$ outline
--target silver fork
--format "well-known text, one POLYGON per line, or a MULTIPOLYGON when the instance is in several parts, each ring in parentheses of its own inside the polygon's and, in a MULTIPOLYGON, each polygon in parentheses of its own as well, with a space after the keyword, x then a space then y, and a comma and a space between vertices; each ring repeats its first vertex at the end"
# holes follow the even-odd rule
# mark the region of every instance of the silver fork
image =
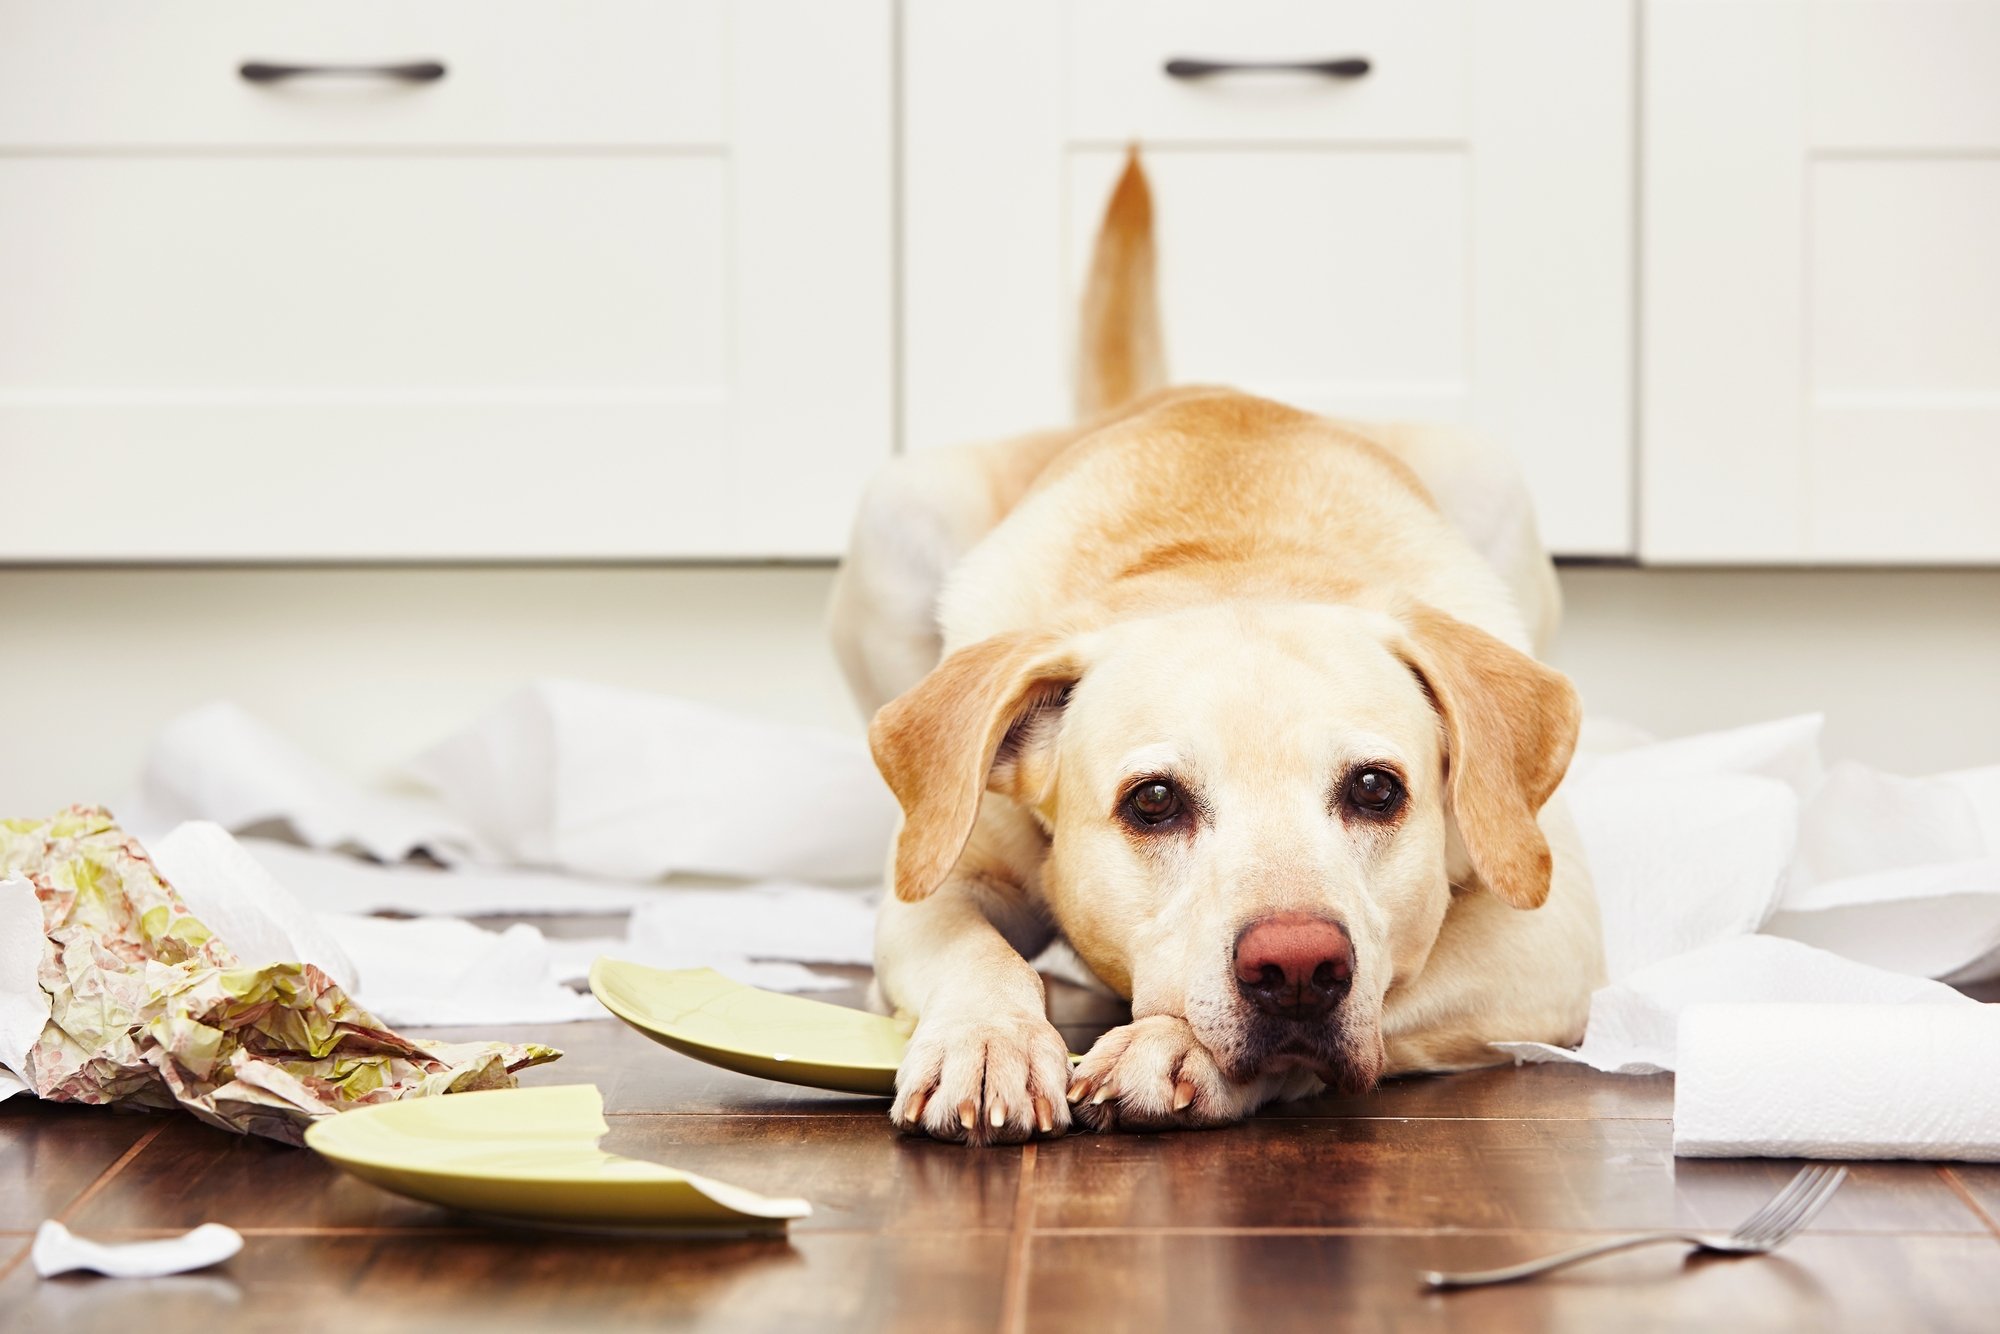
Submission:
POLYGON ((1583 1246, 1511 1266, 1481 1271, 1457 1272, 1424 1271, 1420 1277, 1431 1288, 1463 1287, 1512 1282, 1602 1255, 1658 1243, 1677 1242, 1701 1251, 1732 1254, 1763 1254, 1777 1249, 1806 1227, 1832 1197, 1847 1177, 1847 1168, 1822 1165, 1807 1166, 1758 1211, 1727 1235, 1671 1230, 1638 1233, 1583 1246))

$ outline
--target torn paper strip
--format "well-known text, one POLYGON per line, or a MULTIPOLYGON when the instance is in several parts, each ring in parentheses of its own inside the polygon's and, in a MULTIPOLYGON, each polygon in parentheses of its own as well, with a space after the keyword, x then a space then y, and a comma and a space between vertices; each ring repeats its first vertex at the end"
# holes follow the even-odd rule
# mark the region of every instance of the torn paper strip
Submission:
POLYGON ((272 876, 219 825, 204 820, 183 823, 148 848, 156 869, 177 891, 192 913, 217 935, 228 941, 240 964, 251 967, 290 962, 313 963, 344 988, 353 992, 357 981, 354 965, 308 907, 272 876))
POLYGON ((146 755, 138 786, 119 806, 126 828, 145 841, 157 840, 182 821, 210 820, 234 832, 268 827, 281 830, 307 845, 324 848, 352 848, 384 861, 400 861, 419 849, 445 860, 480 858, 485 853, 475 836, 427 795, 370 791, 342 778, 234 704, 218 700, 176 717, 155 738, 146 755))
POLYGON ((114 1278, 154 1278, 199 1270, 222 1263, 242 1251, 242 1235, 222 1224, 207 1223, 174 1237, 117 1243, 94 1242, 75 1235, 59 1222, 48 1219, 37 1232, 30 1255, 36 1274, 45 1278, 76 1271, 88 1271, 114 1278))
MULTIPOLYGON (((364 978, 358 997, 386 1023, 415 1026, 470 1026, 552 1024, 605 1018, 605 1012, 593 997, 564 985, 564 962, 537 928, 520 923, 496 932, 456 918, 391 919, 330 915, 323 920, 331 934, 359 963, 364 978)), ((593 954, 616 943, 607 939, 586 942, 593 954)))
POLYGON ((896 817, 895 804, 859 738, 777 723, 686 700, 585 683, 556 681, 530 685, 418 759, 409 770, 506 862, 629 879, 683 873, 840 881, 879 878, 896 817), (808 809, 773 818, 773 790, 812 794, 808 809))
POLYGON ((24 879, 0 880, 0 1101, 26 1091, 25 1075, 27 1054, 45 1027, 49 1011, 48 997, 39 984, 43 937, 41 908, 32 885, 24 879))
POLYGON ((553 869, 628 881, 689 874, 844 882, 879 879, 897 811, 860 738, 765 720, 696 702, 593 684, 555 681, 530 685, 417 758, 407 775, 422 790, 400 793, 368 790, 341 778, 234 705, 216 702, 172 720, 150 748, 138 789, 123 806, 145 837, 155 838, 182 821, 205 818, 236 832, 276 830, 314 848, 351 848, 388 863, 422 850, 441 861, 553 869), (814 794, 809 812, 771 818, 771 785, 814 794))
POLYGON ((1584 1042, 1575 1050, 1534 1042, 1494 1043, 1495 1048, 1521 1061, 1579 1063, 1612 1073, 1648 1074, 1676 1068, 1676 1035, 1682 1012, 1696 1004, 1751 1004, 1776 1002, 1974 1005, 1971 999, 1941 983, 1875 968, 1790 940, 1754 933, 1714 944, 1649 966, 1593 994, 1584 1042))
POLYGON ((508 916, 624 914, 669 892, 666 886, 550 872, 459 863, 447 868, 415 862, 387 865, 337 852, 324 851, 259 837, 239 838, 240 846, 299 899, 318 912, 363 915, 386 912, 423 916, 508 916))

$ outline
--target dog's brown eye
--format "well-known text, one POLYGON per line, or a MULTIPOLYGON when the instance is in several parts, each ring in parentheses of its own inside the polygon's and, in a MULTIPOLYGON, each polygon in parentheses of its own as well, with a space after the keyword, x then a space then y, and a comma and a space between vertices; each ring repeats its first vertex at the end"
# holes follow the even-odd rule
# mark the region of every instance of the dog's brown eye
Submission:
POLYGON ((1369 815, 1384 816, 1392 813, 1399 807, 1404 796, 1404 788, 1398 779, 1386 770, 1365 767, 1350 778, 1347 789, 1347 801, 1356 809, 1369 815))
POLYGON ((1154 779, 1143 782, 1133 789, 1127 797, 1125 804, 1132 816, 1142 824, 1157 825, 1171 820, 1183 810, 1183 801, 1180 791, 1172 783, 1165 780, 1154 779))

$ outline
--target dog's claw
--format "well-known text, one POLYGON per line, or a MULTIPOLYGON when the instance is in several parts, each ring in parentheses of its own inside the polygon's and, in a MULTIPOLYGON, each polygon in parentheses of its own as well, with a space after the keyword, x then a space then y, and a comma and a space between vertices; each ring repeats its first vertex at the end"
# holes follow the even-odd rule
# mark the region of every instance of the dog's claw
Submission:
POLYGON ((1174 1016, 1151 1016, 1105 1034, 1086 1056, 1072 1083, 1073 1114, 1079 1123, 1094 1131, 1125 1130, 1146 1131, 1213 1126, 1240 1119, 1268 1099, 1272 1090, 1268 1082, 1237 1084, 1224 1077, 1185 1020, 1174 1016))
POLYGON ((1041 1017, 970 1022, 932 1020, 918 1024, 897 1076, 899 1096, 891 1109, 892 1120, 906 1132, 976 1146, 1021 1142, 1039 1135, 1060 1135, 1068 1129, 1072 1111, 1061 1095, 1073 1075, 1059 1034, 1041 1017))

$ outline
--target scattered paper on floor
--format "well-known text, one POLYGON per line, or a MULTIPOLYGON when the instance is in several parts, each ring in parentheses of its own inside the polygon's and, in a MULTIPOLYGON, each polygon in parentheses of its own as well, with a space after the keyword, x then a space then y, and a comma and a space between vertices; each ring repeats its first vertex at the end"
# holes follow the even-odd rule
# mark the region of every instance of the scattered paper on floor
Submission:
POLYGON ((0 820, 0 877, 28 881, 41 910, 39 966, 31 991, 14 979, 9 1008, 43 1006, 44 1024, 13 1072, 38 1096, 63 1101, 184 1109, 212 1125, 298 1143, 311 1120, 353 1107, 406 1097, 512 1085, 512 1072, 560 1054, 535 1044, 417 1042, 401 1036, 358 1005, 315 964, 294 962, 248 966, 190 910, 137 843, 100 808, 74 807, 49 820, 0 820))
POLYGON ((2000 976, 2000 767, 1931 779, 1906 779, 1851 764, 1823 767, 1819 746, 1822 719, 1810 716, 1578 757, 1563 788, 1587 847, 1604 923, 1609 984, 1594 996, 1584 1042, 1575 1051, 1529 1042, 1496 1044, 1519 1059, 1575 1061, 1608 1071, 1643 1073, 1676 1068, 1679 1016, 1703 1003, 1827 1002, 1899 1004, 1972 1003, 1935 977, 1965 983, 2000 976))
MULTIPOLYGON (((248 847, 278 881, 319 913, 606 914, 604 935, 592 940, 460 937, 452 959, 468 970, 484 955, 516 959, 526 982, 512 1012, 558 1023, 574 1008, 561 993, 600 950, 662 967, 710 966, 759 986, 801 990, 834 983, 811 966, 868 961, 868 908, 861 897, 817 905, 656 883, 691 871, 752 880, 877 881, 895 813, 858 740, 788 727, 681 700, 571 682, 530 685, 419 758, 407 770, 417 789, 400 795, 345 783, 239 711, 215 705, 175 721, 153 751, 140 796, 144 811, 288 834, 315 847, 360 850, 392 863, 421 848, 452 870, 380 865, 252 838, 248 847), (813 794, 808 810, 774 801, 800 790, 813 794)), ((1610 985, 1596 1000, 1591 1037, 1576 1058, 1612 1069, 1668 1068, 1673 1060, 1672 1017, 1682 1006, 1733 997, 1737 983, 1814 990, 1813 975, 1836 973, 1860 1000, 1897 998, 1907 977, 1970 982, 2000 976, 2000 768, 1919 780, 1821 760, 1819 717, 1797 717, 1662 742, 1592 718, 1564 791, 1588 850, 1604 920, 1610 985), (1728 978, 1734 968, 1777 968, 1768 978, 1728 978)), ((391 1003, 412 1017, 468 1014, 435 983, 397 987, 391 1003)), ((355 958, 367 998, 367 959, 355 958)))
POLYGON ((48 1219, 38 1229, 30 1254, 36 1274, 44 1278, 81 1270, 115 1278, 153 1278, 205 1269, 230 1259, 243 1249, 243 1237, 233 1229, 217 1223, 204 1224, 175 1237, 118 1243, 95 1242, 76 1236, 58 1221, 48 1219))
POLYGON ((414 761, 408 771, 509 864, 558 868, 614 878, 641 879, 680 873, 835 881, 880 878, 897 806, 859 738, 762 719, 690 700, 582 682, 546 681, 529 685, 414 761))
POLYGON ((358 850, 382 862, 397 862, 420 850, 443 862, 537 868, 631 881, 685 874, 843 882, 879 879, 897 811, 860 738, 770 721, 693 701, 586 683, 547 680, 524 688, 408 764, 405 792, 380 791, 346 781, 233 704, 211 703, 170 721, 150 749, 136 790, 119 807, 141 838, 156 838, 181 821, 206 819, 236 832, 278 830, 311 847, 358 850), (796 807, 799 794, 809 794, 809 809, 796 807))

